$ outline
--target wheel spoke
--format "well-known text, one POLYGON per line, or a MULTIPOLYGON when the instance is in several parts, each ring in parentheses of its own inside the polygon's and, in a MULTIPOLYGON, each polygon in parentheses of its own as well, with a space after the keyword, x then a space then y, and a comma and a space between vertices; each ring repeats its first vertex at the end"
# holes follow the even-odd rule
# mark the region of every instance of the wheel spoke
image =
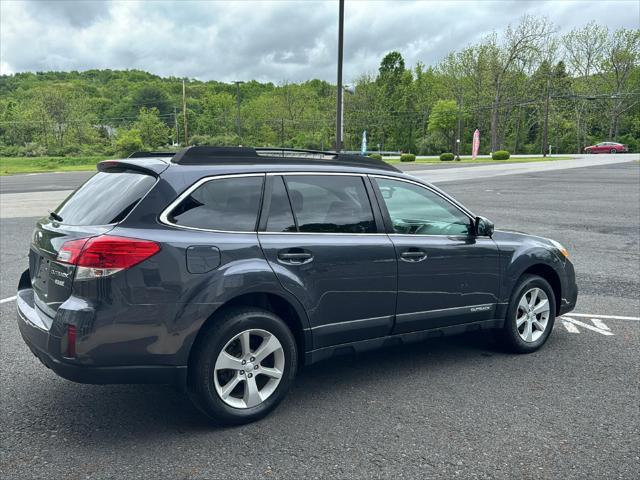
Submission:
POLYGON ((543 324, 538 320, 533 320, 533 324, 536 328, 537 329, 542 332, 545 330, 545 325, 543 324))
POLYGON ((282 377, 282 373, 279 369, 275 368, 265 367, 261 367, 258 373, 268 376, 272 378, 278 379, 282 377))
POLYGON ((230 394, 234 389, 243 379, 238 373, 237 375, 232 378, 229 382, 223 386, 221 390, 220 395, 223 400, 228 398, 230 394))
POLYGON ((536 304, 536 303, 538 295, 538 289, 536 288, 531 290, 531 293, 529 301, 529 305, 532 309, 536 304))
POLYGON ((527 316, 525 313, 524 315, 516 319, 516 324, 518 328, 522 326, 522 324, 527 320, 527 316))
POLYGON ((532 326, 532 322, 528 321, 527 320, 526 324, 524 332, 523 331, 524 338, 527 342, 531 342, 532 340, 533 329, 532 326))
POLYGON ((524 312, 528 311, 529 305, 526 298, 526 294, 524 295, 523 295, 518 305, 519 309, 520 309, 524 312))
POLYGON ((241 359, 233 356, 223 350, 219 356, 216 362, 215 366, 215 370, 223 370, 227 369, 232 370, 241 370, 242 366, 241 359))
POLYGON ((245 388, 244 392, 243 399, 248 409, 249 408, 257 405, 262 402, 262 398, 259 391, 254 377, 247 377, 245 380, 245 388))
POLYGON ((543 299, 533 308, 533 312, 536 314, 545 313, 549 311, 549 303, 547 299, 543 299))
POLYGON ((239 339, 241 344, 242 356, 246 356, 250 354, 251 353, 250 346, 250 331, 246 331, 241 334, 239 339))
POLYGON ((278 349, 282 348, 279 342, 275 336, 271 335, 267 338, 264 338, 262 343, 255 353, 256 362, 261 362, 272 353, 278 349))

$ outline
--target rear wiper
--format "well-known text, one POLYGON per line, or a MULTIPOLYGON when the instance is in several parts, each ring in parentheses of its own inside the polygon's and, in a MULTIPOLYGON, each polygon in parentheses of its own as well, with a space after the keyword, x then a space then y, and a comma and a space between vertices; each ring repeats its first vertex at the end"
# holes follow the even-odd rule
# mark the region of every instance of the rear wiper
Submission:
POLYGON ((49 212, 49 217, 59 222, 62 222, 63 220, 63 218, 61 216, 54 212, 49 212))

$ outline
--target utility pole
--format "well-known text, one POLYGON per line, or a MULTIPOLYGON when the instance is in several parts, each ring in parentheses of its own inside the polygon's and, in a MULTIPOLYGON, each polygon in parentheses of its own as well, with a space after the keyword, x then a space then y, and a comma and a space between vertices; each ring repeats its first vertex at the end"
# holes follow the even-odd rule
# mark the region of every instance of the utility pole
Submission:
POLYGON ((185 81, 183 78, 183 96, 182 94, 183 110, 184 132, 184 145, 187 146, 188 144, 188 122, 187 118, 186 101, 186 90, 185 81))
POLYGON ((242 138, 241 137, 241 131, 240 108, 241 104, 240 91, 240 84, 245 83, 242 81, 233 81, 236 85, 236 101, 237 105, 236 122, 236 127, 238 139, 242 138))
POLYGON ((461 119, 460 106, 457 111, 457 124, 456 139, 456 143, 455 148, 456 146, 455 159, 456 161, 460 161, 460 147, 461 125, 461 119))
POLYGON ((280 146, 283 147, 284 147, 284 119, 285 118, 281 117, 280 128, 280 146))
POLYGON ((175 144, 178 145, 179 145, 179 132, 178 127, 177 112, 177 108, 178 107, 174 106, 174 113, 175 133, 175 144))
POLYGON ((545 105, 544 124, 543 130, 542 149, 543 157, 547 157, 547 151, 549 150, 548 145, 548 126, 549 114, 550 92, 550 80, 548 77, 547 82, 547 92, 545 105))
POLYGON ((344 0, 339 0, 339 22, 338 45, 337 85, 337 104, 336 127, 336 143, 335 148, 336 152, 340 152, 342 148, 343 138, 343 96, 342 77, 343 55, 344 25, 344 0))

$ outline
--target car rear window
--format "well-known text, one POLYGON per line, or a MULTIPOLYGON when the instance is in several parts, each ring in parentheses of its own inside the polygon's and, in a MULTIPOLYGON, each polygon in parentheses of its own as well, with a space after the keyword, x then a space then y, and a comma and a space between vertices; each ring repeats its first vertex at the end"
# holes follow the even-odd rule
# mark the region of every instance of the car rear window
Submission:
POLYGON ((63 224, 80 226, 113 224, 122 221, 152 187, 155 183, 155 177, 138 171, 122 170, 99 172, 92 177, 65 200, 55 211, 63 224))
POLYGON ((176 207, 168 214, 168 220, 172 223, 182 226, 209 230, 243 232, 250 232, 255 231, 261 201, 264 176, 255 176, 220 178, 211 180, 199 186, 192 192, 176 207))

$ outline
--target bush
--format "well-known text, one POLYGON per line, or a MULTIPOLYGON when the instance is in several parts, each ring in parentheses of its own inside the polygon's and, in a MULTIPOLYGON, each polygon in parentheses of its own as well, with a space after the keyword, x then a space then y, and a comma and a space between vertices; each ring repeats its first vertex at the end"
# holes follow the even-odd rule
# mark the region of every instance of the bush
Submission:
POLYGON ((401 153, 400 160, 402 162, 413 162, 416 160, 416 156, 415 154, 407 153, 403 153, 402 155, 401 153))
POLYGON ((138 131, 134 129, 127 131, 122 131, 118 137, 116 141, 116 149, 118 153, 124 156, 127 156, 134 152, 144 150, 144 146, 141 138, 138 131))
POLYGON ((498 150, 500 151, 493 152, 492 155, 492 159, 495 160, 507 160, 510 158, 510 154, 508 151, 504 150, 498 150))
POLYGON ((371 153, 373 154, 369 154, 368 157, 374 159, 378 160, 382 160, 382 156, 380 154, 376 153, 371 153))
POLYGON ((441 161, 453 161, 455 157, 453 153, 442 153, 439 158, 440 158, 441 161))

